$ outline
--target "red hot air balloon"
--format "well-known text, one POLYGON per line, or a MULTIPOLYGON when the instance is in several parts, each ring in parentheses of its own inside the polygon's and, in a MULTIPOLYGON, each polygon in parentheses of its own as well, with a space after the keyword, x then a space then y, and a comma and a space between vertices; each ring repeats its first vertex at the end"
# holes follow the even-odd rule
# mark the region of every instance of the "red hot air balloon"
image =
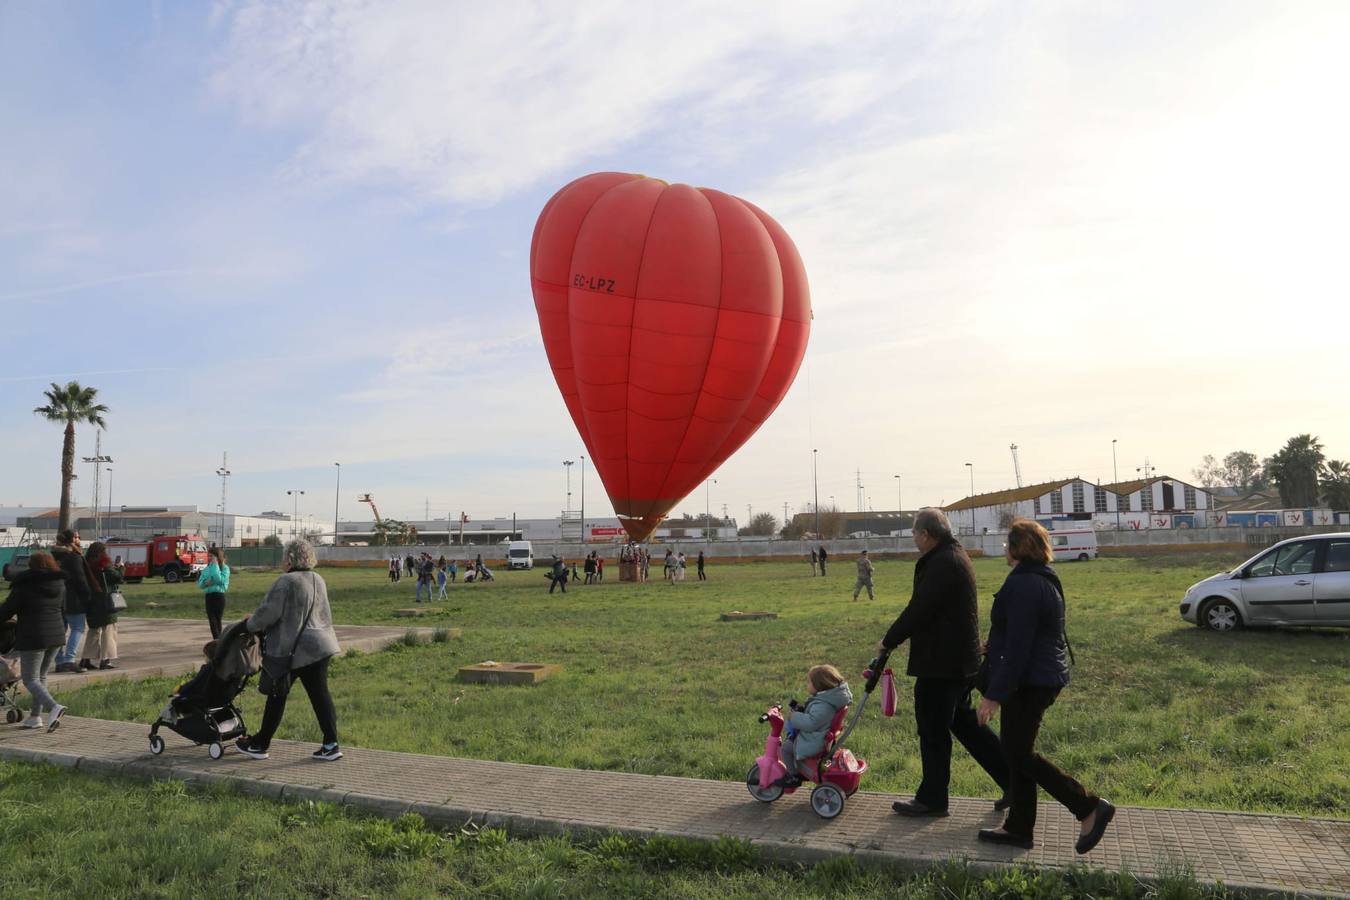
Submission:
POLYGON ((560 189, 545 206, 536 224, 531 251, 532 288, 547 356, 563 398, 621 521, 634 540, 645 540, 675 504, 688 495, 759 428, 781 401, 798 372, 809 334, 811 311, 805 270, 793 242, 779 224, 751 203, 715 190, 668 183, 639 175, 607 172, 583 176, 560 189))

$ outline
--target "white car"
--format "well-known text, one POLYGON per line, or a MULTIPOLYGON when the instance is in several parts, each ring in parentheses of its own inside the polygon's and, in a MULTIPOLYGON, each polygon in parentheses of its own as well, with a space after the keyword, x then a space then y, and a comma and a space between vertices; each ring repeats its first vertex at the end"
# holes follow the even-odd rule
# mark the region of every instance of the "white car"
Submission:
POLYGON ((1183 619, 1214 631, 1227 632, 1242 626, 1350 626, 1350 533, 1298 537, 1279 542, 1229 572, 1217 574, 1190 587, 1179 607, 1183 619))

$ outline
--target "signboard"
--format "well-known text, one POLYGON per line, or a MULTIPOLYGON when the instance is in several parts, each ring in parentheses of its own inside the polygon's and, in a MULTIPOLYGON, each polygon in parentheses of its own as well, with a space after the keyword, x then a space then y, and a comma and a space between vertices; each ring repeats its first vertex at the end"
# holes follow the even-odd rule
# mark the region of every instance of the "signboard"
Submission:
POLYGON ((624 534, 625 530, 621 527, 614 527, 592 526, 589 533, 593 537, 612 537, 624 534))
POLYGON ((1165 514, 1156 514, 1151 516, 1150 521, 1150 528, 1157 529, 1170 529, 1172 526, 1172 516, 1165 514))
POLYGON ((1301 526, 1307 524, 1306 519, 1306 512, 1297 510, 1282 510, 1282 523, 1287 526, 1301 526))

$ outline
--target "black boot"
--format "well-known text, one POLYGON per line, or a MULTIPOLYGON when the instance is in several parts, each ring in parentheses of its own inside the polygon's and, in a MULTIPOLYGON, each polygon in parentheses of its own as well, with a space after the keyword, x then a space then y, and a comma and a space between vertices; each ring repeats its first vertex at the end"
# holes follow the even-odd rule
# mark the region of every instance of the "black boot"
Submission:
POLYGON ((82 659, 79 664, 79 670, 93 670, 97 668, 89 659, 82 659))

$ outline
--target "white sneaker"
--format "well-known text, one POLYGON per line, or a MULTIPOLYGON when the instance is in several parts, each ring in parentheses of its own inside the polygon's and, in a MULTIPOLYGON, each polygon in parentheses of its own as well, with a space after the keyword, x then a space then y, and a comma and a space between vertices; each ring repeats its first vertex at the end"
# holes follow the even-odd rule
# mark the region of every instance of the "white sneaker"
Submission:
POLYGON ((21 727, 27 729, 39 729, 43 727, 43 719, 39 716, 30 716, 21 723, 21 727))
POLYGON ((58 728, 61 719, 68 707, 58 704, 49 712, 49 723, 47 729, 49 733, 54 731, 58 728))

